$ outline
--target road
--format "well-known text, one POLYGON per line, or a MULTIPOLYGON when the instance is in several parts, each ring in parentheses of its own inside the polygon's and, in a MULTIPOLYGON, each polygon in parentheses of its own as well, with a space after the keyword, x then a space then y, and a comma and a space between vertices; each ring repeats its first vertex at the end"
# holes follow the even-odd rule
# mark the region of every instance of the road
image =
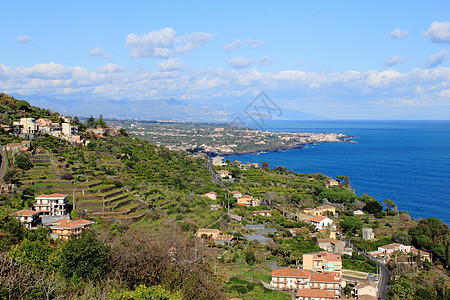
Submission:
POLYGON ((7 165, 7 155, 3 147, 0 148, 0 153, 2 157, 0 168, 0 182, 3 183, 3 178, 5 174, 7 165))
POLYGON ((386 267, 383 262, 370 256, 365 253, 364 253, 357 248, 347 240, 344 239, 347 245, 348 245, 355 251, 360 255, 361 255, 368 259, 372 260, 377 263, 380 269, 380 277, 378 285, 378 299, 381 300, 386 300, 388 295, 389 286, 390 274, 389 270, 386 267))

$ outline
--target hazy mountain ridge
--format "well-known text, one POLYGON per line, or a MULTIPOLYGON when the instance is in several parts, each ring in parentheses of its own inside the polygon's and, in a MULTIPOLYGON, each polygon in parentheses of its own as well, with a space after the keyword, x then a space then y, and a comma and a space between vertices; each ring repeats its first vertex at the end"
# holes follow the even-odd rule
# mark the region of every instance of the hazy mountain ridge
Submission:
MULTIPOLYGON (((157 100, 133 100, 129 99, 113 100, 100 99, 96 101, 80 100, 65 100, 57 98, 37 95, 25 96, 17 94, 12 95, 19 99, 27 99, 33 106, 45 107, 63 114, 76 115, 81 117, 96 116, 101 114, 107 118, 139 119, 146 120, 152 119, 157 120, 188 121, 223 121, 228 122, 238 117, 244 120, 250 119, 240 107, 224 107, 209 105, 194 104, 177 100, 173 98, 157 100)), ((325 120, 326 118, 298 111, 283 109, 280 117, 272 116, 271 119, 304 120, 325 120)))

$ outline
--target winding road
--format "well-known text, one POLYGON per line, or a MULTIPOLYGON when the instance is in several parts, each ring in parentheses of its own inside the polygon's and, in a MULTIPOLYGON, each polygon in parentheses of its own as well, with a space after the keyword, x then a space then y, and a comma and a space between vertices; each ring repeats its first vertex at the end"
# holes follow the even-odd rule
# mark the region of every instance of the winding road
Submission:
POLYGON ((380 267, 380 276, 381 274, 378 284, 378 299, 381 300, 385 300, 387 299, 389 287, 390 273, 383 262, 368 255, 357 248, 349 241, 345 239, 343 239, 346 243, 349 246, 360 255, 364 256, 364 257, 373 261, 380 267))

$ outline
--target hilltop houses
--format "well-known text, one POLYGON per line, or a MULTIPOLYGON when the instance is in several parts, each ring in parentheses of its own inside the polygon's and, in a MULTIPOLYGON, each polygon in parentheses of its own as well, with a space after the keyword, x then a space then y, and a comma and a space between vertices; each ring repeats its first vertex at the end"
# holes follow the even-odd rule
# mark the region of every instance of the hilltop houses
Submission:
POLYGON ((277 269, 272 271, 272 276, 270 284, 272 288, 287 289, 291 290, 294 289, 305 289, 308 287, 311 274, 311 272, 299 269, 287 268, 283 268, 281 269, 277 269))
POLYGON ((23 210, 20 210, 13 213, 24 225, 27 229, 31 229, 31 228, 36 226, 39 222, 39 216, 40 212, 35 211, 27 209, 23 210))
POLYGON ((330 205, 322 205, 315 208, 307 208, 303 210, 303 213, 307 214, 305 215, 318 216, 324 216, 328 214, 329 212, 331 215, 335 215, 336 213, 336 208, 330 205))
POLYGON ((220 232, 220 230, 216 229, 208 229, 202 228, 197 231, 196 236, 203 239, 212 240, 217 244, 219 244, 223 245, 231 243, 235 236, 231 235, 225 235, 220 232))
POLYGON ((237 200, 237 205, 240 206, 248 206, 252 207, 261 205, 261 200, 257 199, 255 199, 251 196, 247 195, 245 195, 241 197, 237 200))
MULTIPOLYGON (((272 288, 286 290, 297 290, 297 297, 313 297, 310 299, 321 299, 322 295, 325 291, 330 300, 337 298, 341 295, 341 289, 345 286, 340 273, 336 272, 314 273, 305 270, 289 268, 284 268, 278 269, 272 271, 271 281, 270 284, 272 288)), ((300 298, 304 300, 308 298, 300 298)))
POLYGON ((226 170, 221 170, 217 171, 217 174, 222 178, 223 178, 229 177, 229 172, 226 170))
POLYGON ((50 225, 50 237, 56 240, 67 240, 72 237, 78 238, 82 231, 91 227, 96 222, 82 219, 77 220, 73 221, 67 218, 59 220, 50 225))
POLYGON ((316 229, 318 230, 325 229, 333 224, 333 222, 330 218, 321 216, 316 216, 310 220, 310 223, 315 226, 316 229))
POLYGON ((341 255, 334 254, 326 252, 318 252, 320 253, 304 254, 303 257, 303 270, 309 270, 319 272, 336 272, 342 275, 342 262, 341 255))
POLYGON ((233 191, 229 193, 232 194, 233 197, 237 199, 241 198, 243 196, 241 192, 237 191, 233 191))
POLYGON ((227 164, 223 161, 223 157, 217 156, 212 158, 212 165, 215 166, 226 166, 227 164))
POLYGON ((62 216, 68 214, 68 195, 56 193, 48 195, 43 194, 35 198, 36 202, 33 205, 34 210, 41 213, 41 215, 58 216, 62 216))
POLYGON ((211 192, 209 192, 201 196, 206 197, 212 200, 216 200, 217 198, 217 193, 213 191, 211 192))

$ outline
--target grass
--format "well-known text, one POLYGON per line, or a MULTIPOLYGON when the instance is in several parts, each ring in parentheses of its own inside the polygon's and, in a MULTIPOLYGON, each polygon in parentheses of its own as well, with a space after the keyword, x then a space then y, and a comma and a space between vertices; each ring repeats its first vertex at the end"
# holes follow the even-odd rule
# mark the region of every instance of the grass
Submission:
POLYGON ((291 299, 290 293, 276 291, 265 288, 261 283, 257 283, 249 282, 235 277, 231 277, 229 281, 225 283, 226 289, 229 296, 235 296, 240 297, 243 299, 269 299, 278 300, 291 299))

